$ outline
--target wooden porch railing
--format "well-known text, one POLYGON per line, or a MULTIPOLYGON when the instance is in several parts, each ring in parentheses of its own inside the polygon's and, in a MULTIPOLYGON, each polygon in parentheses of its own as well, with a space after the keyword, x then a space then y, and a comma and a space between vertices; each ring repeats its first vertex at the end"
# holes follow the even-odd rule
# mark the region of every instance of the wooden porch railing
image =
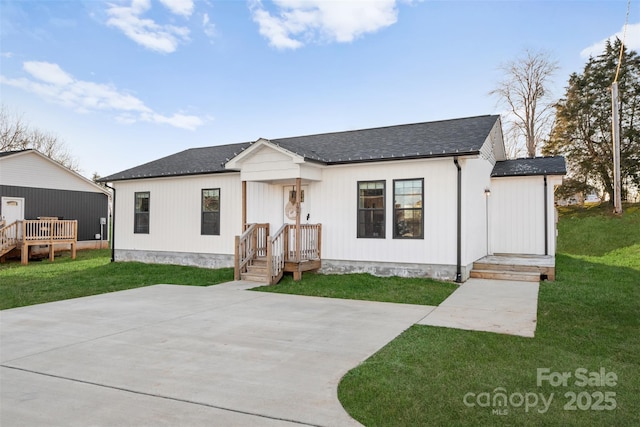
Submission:
POLYGON ((296 237, 296 227, 293 225, 288 225, 288 229, 287 232, 289 236, 288 241, 288 256, 287 261, 306 261, 320 259, 321 257, 321 236, 322 224, 300 224, 300 245, 299 260, 298 258, 296 244, 298 240, 296 237))
POLYGON ((49 245, 49 258, 52 262, 54 258, 54 244, 71 244, 72 259, 76 259, 77 229, 77 220, 59 220, 56 218, 43 218, 38 220, 27 220, 17 221, 5 227, 0 230, 0 256, 4 256, 9 251, 17 247, 21 247, 21 263, 25 265, 28 263, 30 247, 36 245, 49 245))
POLYGON ((285 271, 294 272, 294 278, 299 277, 300 272, 319 268, 321 256, 321 242, 322 228, 321 224, 308 224, 300 225, 300 235, 296 236, 296 226, 292 224, 285 224, 273 235, 269 235, 269 224, 246 224, 244 233, 236 237, 235 246, 234 279, 238 280, 251 269, 254 276, 257 266, 253 264, 257 259, 266 264, 266 272, 262 273, 266 283, 273 284, 277 283, 285 271), (306 261, 313 261, 311 264, 306 261))
POLYGON ((274 235, 267 238, 267 253, 266 257, 267 271, 267 278, 270 285, 277 283, 281 278, 284 272, 286 248, 286 231, 288 228, 288 224, 284 224, 274 235))
POLYGON ((247 267, 258 257, 265 257, 267 254, 267 243, 269 231, 269 224, 245 224, 245 230, 242 235, 236 236, 235 241, 234 272, 234 280, 240 280, 241 274, 247 272, 247 267))

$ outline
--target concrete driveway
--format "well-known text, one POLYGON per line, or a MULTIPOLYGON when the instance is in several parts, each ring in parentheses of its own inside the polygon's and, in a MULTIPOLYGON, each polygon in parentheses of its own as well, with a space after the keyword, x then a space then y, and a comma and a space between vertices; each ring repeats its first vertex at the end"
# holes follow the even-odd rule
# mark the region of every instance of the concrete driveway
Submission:
POLYGON ((273 294, 244 290, 256 284, 235 282, 206 288, 168 285, 162 285, 8 310, 0 312, 0 422, 1 426, 128 426, 191 425, 226 426, 358 425, 345 412, 337 398, 337 385, 343 375, 432 311, 434 307, 273 294))

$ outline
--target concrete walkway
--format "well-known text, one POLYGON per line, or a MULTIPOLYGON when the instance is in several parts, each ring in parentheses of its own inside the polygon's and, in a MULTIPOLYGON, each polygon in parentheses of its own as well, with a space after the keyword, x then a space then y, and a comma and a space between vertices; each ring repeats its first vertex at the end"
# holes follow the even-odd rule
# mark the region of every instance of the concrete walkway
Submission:
POLYGON ((160 426, 164 425, 277 426, 309 425, 328 426, 358 425, 343 409, 337 397, 337 386, 343 375, 432 311, 435 307, 310 297, 243 291, 256 284, 234 283, 205 287, 161 285, 1 311, 0 320, 0 426, 160 426))
POLYGON ((479 279, 471 278, 464 283, 440 305, 417 324, 480 331, 484 331, 528 337, 534 337, 537 319, 537 306, 539 283, 531 282, 479 279))
POLYGON ((535 333, 538 283, 470 279, 438 307, 286 295, 245 291, 257 284, 238 281, 209 287, 161 285, 8 310, 0 311, 0 426, 37 426, 170 426, 177 425, 272 426, 347 426, 359 424, 347 415, 337 398, 337 386, 342 376, 414 324, 418 324, 511 334, 532 337, 535 333))

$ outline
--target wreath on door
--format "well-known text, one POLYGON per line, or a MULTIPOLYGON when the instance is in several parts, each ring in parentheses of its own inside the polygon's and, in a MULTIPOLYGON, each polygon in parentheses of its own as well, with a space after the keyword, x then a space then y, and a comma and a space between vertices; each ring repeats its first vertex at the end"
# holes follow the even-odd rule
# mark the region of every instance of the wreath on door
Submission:
POLYGON ((291 220, 295 220, 297 215, 296 214, 296 209, 295 204, 292 204, 290 200, 286 205, 285 208, 285 214, 287 218, 291 220))

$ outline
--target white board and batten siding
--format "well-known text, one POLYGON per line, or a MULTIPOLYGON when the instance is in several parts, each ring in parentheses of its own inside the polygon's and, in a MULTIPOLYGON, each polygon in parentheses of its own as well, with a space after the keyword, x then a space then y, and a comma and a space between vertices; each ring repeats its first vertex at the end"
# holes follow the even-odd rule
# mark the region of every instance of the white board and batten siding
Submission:
POLYGON ((108 191, 96 185, 86 178, 68 169, 43 155, 33 151, 26 151, 12 155, 0 157, 0 185, 35 188, 88 192, 95 192, 109 194, 108 191))
MULTIPOLYGON (((322 169, 322 181, 304 181, 305 201, 300 223, 322 224, 322 259, 350 261, 454 265, 457 261, 457 169, 451 158, 396 161, 328 166, 322 169), (403 179, 424 179, 423 217, 424 221, 424 237, 420 239, 393 239, 393 181, 403 179), (362 181, 384 181, 386 190, 385 199, 385 238, 357 238, 358 183, 362 181)), ((489 176, 492 166, 485 158, 476 157, 459 160, 463 171, 463 264, 469 264, 486 254, 487 243, 486 218, 486 197, 483 190, 489 186, 489 176)), ((247 182, 247 222, 268 222, 274 232, 285 220, 283 188, 292 186, 289 184, 247 182)))
POLYGON ((322 223, 322 257, 326 259, 359 261, 454 265, 456 261, 456 217, 450 213, 455 212, 456 202, 456 169, 451 159, 432 159, 394 162, 340 165, 324 168, 322 182, 309 182, 309 196, 311 200, 310 223, 322 223), (393 239, 393 180, 424 178, 424 239, 393 239), (385 238, 357 238, 358 181, 385 181, 386 190, 385 199, 385 238))
POLYGON ((234 251, 234 239, 242 227, 241 222, 242 190, 238 172, 230 173, 150 179, 116 182, 116 247, 120 250, 161 251, 232 255, 234 251), (201 204, 202 190, 220 188, 220 235, 201 235, 201 204), (149 233, 134 233, 135 192, 150 192, 149 233))
POLYGON ((547 211, 545 212, 544 176, 525 176, 521 177, 493 178, 491 186, 490 208, 491 230, 490 253, 545 255, 545 231, 547 240, 547 255, 554 255, 556 248, 556 234, 557 220, 554 207, 554 187, 561 184, 562 178, 558 176, 547 176, 547 211), (547 229, 545 230, 545 213, 547 217, 547 229))
POLYGON ((489 201, 484 190, 491 188, 490 176, 493 164, 482 157, 476 158, 461 159, 462 179, 462 265, 469 265, 487 254, 489 235, 487 217, 489 201))

